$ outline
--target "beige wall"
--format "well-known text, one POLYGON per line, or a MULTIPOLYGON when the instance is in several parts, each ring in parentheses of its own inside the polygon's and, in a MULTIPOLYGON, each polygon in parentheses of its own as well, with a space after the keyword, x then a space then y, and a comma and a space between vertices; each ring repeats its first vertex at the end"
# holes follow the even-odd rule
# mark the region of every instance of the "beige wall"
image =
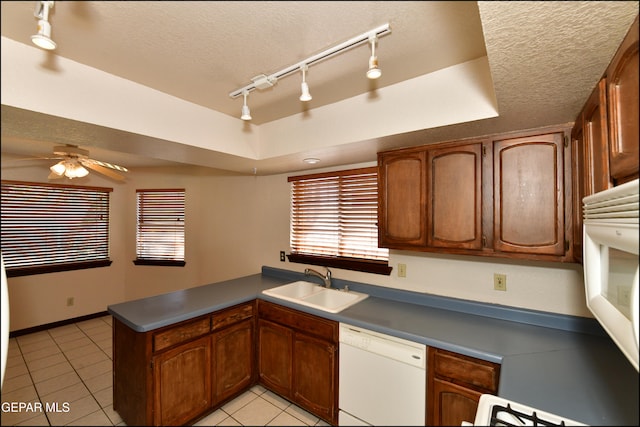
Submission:
MULTIPOLYGON (((258 273, 263 265, 303 272, 305 265, 279 261, 279 251, 289 251, 289 185, 286 174, 269 176, 240 176, 201 168, 186 167, 182 168, 131 168, 125 184, 115 183, 92 173, 87 178, 71 181, 80 185, 114 187, 111 197, 111 267, 28 276, 8 279, 11 321, 9 328, 13 331, 103 311, 111 304, 258 273), (186 267, 167 267, 135 266, 132 262, 135 257, 135 192, 136 188, 186 188, 186 267), (75 297, 75 306, 66 307, 67 297, 75 297)), ((384 276, 334 269, 334 277, 388 287, 565 314, 591 317, 585 303, 581 269, 579 265, 504 260, 488 258, 390 251, 390 264, 395 268, 390 276, 384 276), (493 291, 493 272, 507 273, 507 292, 493 291), (398 262, 407 264, 407 278, 399 278, 396 273, 398 262)), ((2 168, 2 179, 11 179, 46 182, 47 166, 2 168)), ((366 164, 343 167, 370 166, 366 164)))

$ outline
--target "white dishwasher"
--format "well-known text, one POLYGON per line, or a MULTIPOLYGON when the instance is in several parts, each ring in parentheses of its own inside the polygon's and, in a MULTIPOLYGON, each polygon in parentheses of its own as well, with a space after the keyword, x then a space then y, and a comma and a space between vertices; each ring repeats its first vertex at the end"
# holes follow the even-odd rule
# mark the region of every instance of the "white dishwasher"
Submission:
POLYGON ((339 425, 371 425, 375 426, 390 425, 425 425, 426 405, 426 346, 421 344, 342 323, 339 332, 339 425))

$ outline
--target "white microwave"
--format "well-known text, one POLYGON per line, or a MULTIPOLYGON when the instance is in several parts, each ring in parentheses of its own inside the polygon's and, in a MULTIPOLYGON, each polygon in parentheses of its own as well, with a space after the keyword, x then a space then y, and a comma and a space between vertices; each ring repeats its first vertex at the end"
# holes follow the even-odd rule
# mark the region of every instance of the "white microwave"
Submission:
POLYGON ((587 306, 605 330, 637 370, 639 361, 639 303, 638 298, 639 274, 638 179, 583 198, 584 221, 583 226, 583 256, 585 289, 587 306))

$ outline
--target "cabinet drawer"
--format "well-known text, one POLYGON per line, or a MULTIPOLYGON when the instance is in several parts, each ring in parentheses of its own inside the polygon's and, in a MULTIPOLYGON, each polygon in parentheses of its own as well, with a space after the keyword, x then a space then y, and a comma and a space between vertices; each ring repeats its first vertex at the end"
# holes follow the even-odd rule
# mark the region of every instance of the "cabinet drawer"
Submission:
POLYGON ((153 351, 159 351, 184 341, 209 333, 210 329, 210 317, 206 316, 198 319, 154 334, 153 339, 153 351))
POLYGON ((434 358, 434 372, 435 376, 442 377, 484 389, 491 392, 496 392, 498 387, 499 365, 489 362, 451 353, 441 350, 432 349, 429 351, 436 351, 434 358))
POLYGON ((212 330, 218 330, 238 322, 252 317, 254 312, 254 303, 251 302, 226 309, 218 313, 214 313, 212 319, 212 330))
POLYGON ((338 339, 338 324, 337 322, 315 316, 265 301, 259 299, 259 315, 261 319, 266 319, 301 331, 307 334, 313 335, 330 341, 335 343, 338 339))

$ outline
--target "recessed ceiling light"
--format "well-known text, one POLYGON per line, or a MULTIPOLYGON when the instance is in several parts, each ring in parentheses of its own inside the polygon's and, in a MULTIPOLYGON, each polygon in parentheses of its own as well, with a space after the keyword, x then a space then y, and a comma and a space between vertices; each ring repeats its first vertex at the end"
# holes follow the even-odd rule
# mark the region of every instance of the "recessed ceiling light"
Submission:
POLYGON ((305 158, 303 161, 308 164, 316 164, 320 162, 320 160, 316 158, 305 158))

